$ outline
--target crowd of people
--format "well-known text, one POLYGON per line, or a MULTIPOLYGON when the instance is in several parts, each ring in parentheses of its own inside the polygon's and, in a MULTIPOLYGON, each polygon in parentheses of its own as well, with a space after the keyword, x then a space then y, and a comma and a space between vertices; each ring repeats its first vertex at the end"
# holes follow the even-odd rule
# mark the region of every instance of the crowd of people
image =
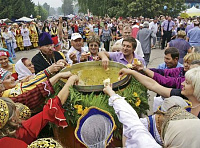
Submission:
MULTIPOLYGON (((155 97, 154 102, 155 113, 145 118, 139 118, 136 112, 125 99, 114 92, 110 84, 106 85, 103 90, 104 93, 110 96, 108 103, 115 111, 119 120, 123 125, 123 145, 126 147, 135 147, 140 148, 149 147, 153 148, 160 147, 175 147, 186 148, 190 147, 194 148, 199 146, 200 142, 199 131, 200 133, 200 79, 200 55, 199 51, 200 43, 200 37, 199 18, 189 19, 184 19, 180 17, 172 18, 169 16, 162 16, 151 19, 142 17, 130 18, 76 18, 64 20, 60 17, 58 21, 46 22, 37 22, 3 25, 2 23, 1 30, 0 67, 0 90, 1 94, 0 103, 0 145, 10 144, 10 147, 17 147, 12 143, 19 143, 18 147, 26 147, 53 146, 63 147, 52 139, 37 139, 42 129, 50 122, 67 129, 67 124, 62 105, 66 102, 70 92, 69 90, 70 86, 78 84, 79 78, 70 72, 58 72, 63 68, 80 62, 97 61, 102 61, 102 65, 105 70, 108 70, 110 60, 121 63, 128 66, 119 71, 119 77, 126 75, 131 75, 149 90, 156 92, 159 97, 155 97), (156 43, 161 44, 161 50, 164 49, 164 62, 159 64, 157 68, 153 67, 148 67, 152 49, 156 48, 156 43), (23 57, 15 63, 11 60, 16 57, 15 51, 24 49, 29 50, 37 47, 40 51, 31 59, 23 57), (53 85, 57 83, 61 79, 67 79, 67 82, 54 98, 50 98, 45 104, 45 98, 55 93, 53 85), (32 117, 25 117, 29 115, 31 110, 32 117), (16 104, 21 102, 21 106, 16 104)), ((75 135, 79 142, 90 148, 99 147, 106 147, 112 139, 112 134, 115 129, 115 122, 112 116, 107 112, 95 107, 92 107, 79 118, 78 125, 75 131, 75 135)), ((48 137, 54 137, 51 133, 48 137)))

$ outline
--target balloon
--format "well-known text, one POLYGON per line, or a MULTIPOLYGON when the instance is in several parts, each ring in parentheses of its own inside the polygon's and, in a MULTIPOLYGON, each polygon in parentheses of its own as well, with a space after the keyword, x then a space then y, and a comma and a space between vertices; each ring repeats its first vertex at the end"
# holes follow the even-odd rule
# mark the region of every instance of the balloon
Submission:
POLYGON ((167 6, 164 6, 164 10, 168 9, 167 8, 167 6))

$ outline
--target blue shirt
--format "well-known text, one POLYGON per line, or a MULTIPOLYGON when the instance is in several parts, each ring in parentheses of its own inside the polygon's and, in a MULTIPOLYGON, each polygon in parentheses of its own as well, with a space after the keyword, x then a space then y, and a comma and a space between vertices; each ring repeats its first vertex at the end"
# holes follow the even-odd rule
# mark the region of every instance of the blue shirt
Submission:
MULTIPOLYGON (((157 68, 158 69, 171 69, 169 68, 168 68, 165 62, 160 64, 159 64, 157 68)), ((178 62, 177 66, 176 67, 176 68, 181 67, 183 67, 183 65, 178 62)))
POLYGON ((172 40, 169 42, 169 47, 174 47, 178 49, 179 51, 179 61, 177 62, 181 62, 179 63, 183 64, 183 59, 186 54, 187 54, 188 50, 188 48, 189 50, 191 46, 190 45, 188 42, 181 38, 176 38, 178 39, 172 40))
POLYGON ((99 33, 98 34, 99 29, 97 28, 95 28, 93 29, 96 34, 98 35, 99 33))
POLYGON ((170 22, 167 20, 165 20, 161 25, 162 28, 163 26, 163 30, 166 31, 167 31, 168 22, 169 22, 169 28, 168 32, 169 31, 173 30, 172 29, 175 25, 176 24, 172 21, 170 21, 170 22))
POLYGON ((188 34, 187 35, 188 39, 189 37, 189 42, 191 46, 200 46, 200 28, 197 26, 196 25, 193 29, 189 30, 188 34))

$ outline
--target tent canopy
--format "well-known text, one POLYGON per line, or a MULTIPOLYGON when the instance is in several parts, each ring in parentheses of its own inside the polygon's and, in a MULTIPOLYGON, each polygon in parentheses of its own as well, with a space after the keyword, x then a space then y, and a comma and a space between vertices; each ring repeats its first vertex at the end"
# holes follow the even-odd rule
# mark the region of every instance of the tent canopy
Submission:
POLYGON ((186 13, 190 16, 200 16, 200 9, 197 9, 197 8, 193 6, 192 8, 186 10, 186 13))
POLYGON ((8 23, 12 23, 12 21, 10 19, 6 18, 4 19, 0 19, 1 23, 3 20, 3 22, 8 23))
POLYGON ((67 15, 67 17, 72 18, 75 16, 72 14, 69 15, 67 15))
POLYGON ((34 21, 35 20, 27 17, 23 17, 21 18, 20 18, 14 21, 28 22, 34 21))

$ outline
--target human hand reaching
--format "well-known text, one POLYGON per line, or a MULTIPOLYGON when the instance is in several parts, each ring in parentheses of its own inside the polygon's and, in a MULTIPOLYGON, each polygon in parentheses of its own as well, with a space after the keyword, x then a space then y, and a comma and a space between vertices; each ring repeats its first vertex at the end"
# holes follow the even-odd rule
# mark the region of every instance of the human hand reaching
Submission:
POLYGON ((109 85, 104 87, 103 92, 111 97, 112 96, 116 94, 112 89, 112 84, 109 85))

